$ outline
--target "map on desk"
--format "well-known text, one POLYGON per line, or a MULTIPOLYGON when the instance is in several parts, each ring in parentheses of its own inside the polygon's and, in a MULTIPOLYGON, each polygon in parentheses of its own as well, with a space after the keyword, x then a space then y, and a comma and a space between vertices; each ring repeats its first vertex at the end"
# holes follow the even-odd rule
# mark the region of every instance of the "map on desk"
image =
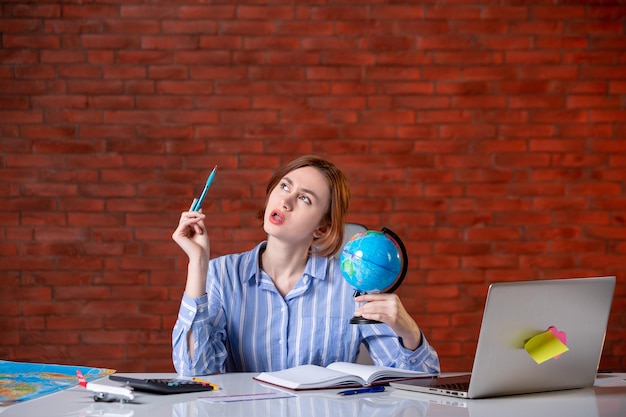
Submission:
POLYGON ((88 381, 94 380, 116 372, 110 369, 50 364, 15 362, 0 360, 0 406, 5 406, 15 403, 33 399, 78 385, 76 371, 80 370, 88 381))

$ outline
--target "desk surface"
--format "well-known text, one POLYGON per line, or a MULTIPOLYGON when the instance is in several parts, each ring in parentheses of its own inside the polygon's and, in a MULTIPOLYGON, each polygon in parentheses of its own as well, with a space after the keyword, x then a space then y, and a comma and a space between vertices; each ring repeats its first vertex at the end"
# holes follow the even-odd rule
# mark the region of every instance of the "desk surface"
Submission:
MULTIPOLYGON (((515 416, 550 417, 561 415, 571 417, 626 417, 626 374, 600 374, 593 387, 583 389, 485 399, 465 400, 399 390, 387 387, 386 392, 345 396, 337 395, 338 390, 288 392, 295 395, 289 398, 225 403, 210 403, 198 398, 202 396, 221 395, 257 394, 275 391, 273 387, 254 381, 251 374, 224 374, 205 378, 221 386, 219 391, 198 394, 158 395, 137 392, 134 403, 97 403, 93 401, 91 393, 80 386, 23 403, 0 408, 0 417, 90 417, 211 417, 215 416, 244 417, 295 417, 338 417, 390 417, 394 416, 411 417, 464 417, 515 416)), ((173 377, 173 374, 132 374, 137 377, 173 377)), ((101 379, 98 383, 120 385, 107 379, 101 379)))

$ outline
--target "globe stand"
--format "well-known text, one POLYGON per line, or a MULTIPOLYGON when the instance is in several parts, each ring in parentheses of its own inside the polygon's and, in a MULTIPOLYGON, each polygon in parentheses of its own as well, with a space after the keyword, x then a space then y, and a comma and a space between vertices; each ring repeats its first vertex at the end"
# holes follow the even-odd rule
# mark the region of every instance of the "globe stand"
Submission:
MULTIPOLYGON (((368 319, 362 318, 364 317, 353 316, 350 320, 350 324, 378 324, 383 323, 377 320, 368 319)), ((357 291, 355 291, 354 296, 355 298, 363 294, 367 294, 357 291)))
POLYGON ((381 324, 382 322, 376 320, 366 319, 365 319, 361 317, 354 317, 350 319, 350 324, 381 324))
MULTIPOLYGON (((388 228, 383 227, 382 232, 390 236, 393 241, 397 244, 401 251, 402 257, 402 269, 395 281, 390 287, 383 291, 383 293, 392 293, 400 287, 406 275, 408 267, 408 257, 406 247, 400 237, 388 228)), ((350 324, 378 324, 383 323, 379 321, 356 316, 353 316, 350 320, 350 324)), ((354 294, 354 298, 367 293, 356 290, 354 294)))

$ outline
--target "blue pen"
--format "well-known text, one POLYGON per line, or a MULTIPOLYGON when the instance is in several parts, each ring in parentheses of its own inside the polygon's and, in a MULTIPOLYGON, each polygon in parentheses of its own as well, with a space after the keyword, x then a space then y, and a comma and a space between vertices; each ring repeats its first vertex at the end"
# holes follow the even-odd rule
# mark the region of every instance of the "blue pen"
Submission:
POLYGON ((337 394, 341 395, 352 395, 364 393, 372 393, 381 392, 385 391, 385 387, 382 385, 379 385, 375 386, 364 388, 353 389, 342 391, 337 394))
POLYGON ((190 211, 199 211, 214 178, 216 173, 217 165, 216 165, 210 174, 207 180, 202 192, 200 196, 193 205, 190 211))

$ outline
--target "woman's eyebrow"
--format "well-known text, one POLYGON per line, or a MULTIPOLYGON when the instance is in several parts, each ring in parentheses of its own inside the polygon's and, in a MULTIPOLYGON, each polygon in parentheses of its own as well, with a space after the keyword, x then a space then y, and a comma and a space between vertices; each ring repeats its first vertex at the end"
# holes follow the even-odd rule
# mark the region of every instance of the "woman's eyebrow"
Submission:
MULTIPOLYGON (((305 193, 309 194, 315 199, 319 200, 319 198, 315 192, 311 190, 305 188, 301 188, 300 190, 305 193)), ((284 177, 283 180, 289 184, 291 186, 295 185, 294 184, 294 182, 288 177, 284 177)))

